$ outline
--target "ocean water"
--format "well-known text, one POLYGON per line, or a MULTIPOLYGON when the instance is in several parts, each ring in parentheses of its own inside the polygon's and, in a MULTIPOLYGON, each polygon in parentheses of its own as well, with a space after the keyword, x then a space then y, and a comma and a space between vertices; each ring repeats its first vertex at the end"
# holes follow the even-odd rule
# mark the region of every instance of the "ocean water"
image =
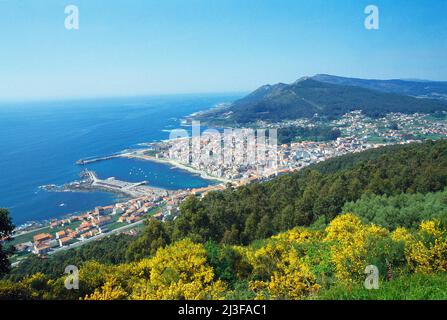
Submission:
MULTIPOLYGON (((180 118, 195 112, 212 107, 218 103, 234 101, 241 95, 177 95, 169 96, 105 99, 30 103, 0 104, 0 207, 9 208, 16 226, 28 221, 39 221, 62 216, 66 214, 85 211, 100 205, 107 205, 123 199, 116 195, 105 192, 48 192, 38 188, 43 185, 52 184, 60 185, 79 179, 79 173, 83 168, 75 164, 76 160, 96 156, 104 156, 130 148, 136 148, 139 143, 155 141, 168 138, 170 129, 180 128, 180 118)), ((138 160, 122 159, 114 159, 85 166, 96 171, 101 178, 114 177, 128 181, 138 181, 147 180, 151 186, 172 189, 200 187, 213 183, 190 173, 161 164, 138 160)))

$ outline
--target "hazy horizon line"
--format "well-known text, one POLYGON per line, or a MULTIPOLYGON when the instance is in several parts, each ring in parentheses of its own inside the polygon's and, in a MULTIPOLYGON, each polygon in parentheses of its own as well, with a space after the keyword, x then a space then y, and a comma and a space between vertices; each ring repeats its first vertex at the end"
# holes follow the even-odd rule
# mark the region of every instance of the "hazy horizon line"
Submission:
MULTIPOLYGON (((75 101, 94 100, 98 100, 136 98, 174 96, 214 95, 231 95, 248 94, 254 91, 258 88, 264 85, 269 85, 281 83, 292 83, 294 82, 278 82, 265 83, 254 88, 246 90, 228 90, 218 91, 214 90, 210 91, 178 92, 163 92, 127 94, 126 93, 120 94, 100 94, 90 95, 68 96, 39 97, 19 98, 10 98, 2 99, 0 96, 0 104, 7 104, 11 103, 15 104, 57 102, 75 101)), ((297 78, 297 80, 308 77, 308 78, 312 78, 316 76, 323 75, 344 78, 356 79, 372 81, 394 81, 399 80, 403 81, 422 82, 445 83, 447 80, 437 80, 417 78, 403 78, 395 77, 391 78, 365 77, 342 75, 336 75, 328 73, 317 73, 311 76, 305 75, 297 78)))
POLYGON ((250 93, 252 91, 212 91, 208 92, 204 91, 205 92, 195 92, 163 93, 156 93, 134 94, 100 95, 72 96, 62 97, 49 97, 35 98, 13 99, 0 99, 0 105, 7 104, 16 104, 39 103, 50 103, 65 102, 82 101, 105 100, 115 99, 150 98, 162 97, 177 96, 194 96, 209 95, 207 96, 216 95, 242 95, 250 93))

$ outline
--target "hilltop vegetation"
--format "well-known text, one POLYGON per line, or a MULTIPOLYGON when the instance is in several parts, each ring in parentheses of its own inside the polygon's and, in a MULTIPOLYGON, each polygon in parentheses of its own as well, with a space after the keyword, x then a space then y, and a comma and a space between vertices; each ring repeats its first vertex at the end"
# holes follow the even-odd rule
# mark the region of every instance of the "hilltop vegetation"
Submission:
POLYGON ((402 227, 410 229, 416 229, 423 220, 437 219, 447 226, 447 189, 441 192, 422 194, 400 194, 396 196, 376 195, 365 195, 360 199, 354 202, 349 202, 345 204, 342 210, 344 212, 355 212, 364 221, 370 223, 374 223, 392 230, 402 227))
POLYGON ((339 129, 334 129, 328 126, 302 127, 289 126, 287 127, 279 128, 277 134, 278 144, 290 144, 291 142, 302 141, 328 141, 335 140, 342 135, 339 129))
POLYGON ((0 208, 0 276, 5 273, 10 272, 10 267, 8 259, 8 255, 11 251, 9 249, 5 249, 2 242, 3 239, 8 239, 12 234, 13 229, 14 231, 14 226, 7 210, 0 208))
POLYGON ((363 298, 434 298, 445 299, 447 295, 440 290, 445 284, 447 265, 447 230, 436 220, 422 222, 417 232, 401 228, 391 232, 384 228, 370 224, 363 224, 359 218, 351 214, 337 216, 325 229, 315 230, 300 227, 277 235, 269 239, 246 246, 218 245, 212 242, 202 244, 186 239, 157 250, 152 257, 142 259, 137 262, 110 266, 92 261, 84 264, 80 269, 79 290, 65 290, 63 286, 64 278, 51 278, 41 273, 29 276, 18 282, 0 281, 0 297, 20 299, 76 299, 81 298, 89 300, 144 299, 313 299, 329 297, 336 299, 363 298), (364 270, 367 265, 376 265, 379 270, 379 290, 372 292, 360 287, 365 278, 364 270), (401 290, 408 286, 408 281, 415 285, 411 289, 411 297, 401 290), (349 294, 353 289, 354 295, 349 294))
POLYGON ((244 98, 236 101, 228 108, 210 111, 199 116, 199 120, 214 123, 238 124, 242 125, 259 121, 276 122, 301 118, 310 118, 317 114, 322 117, 331 119, 355 110, 362 110, 365 115, 373 117, 378 117, 391 112, 414 113, 436 113, 447 110, 447 102, 442 100, 418 98, 407 95, 390 92, 385 92, 359 86, 332 83, 317 81, 312 78, 303 78, 291 84, 281 84, 263 86, 244 98))

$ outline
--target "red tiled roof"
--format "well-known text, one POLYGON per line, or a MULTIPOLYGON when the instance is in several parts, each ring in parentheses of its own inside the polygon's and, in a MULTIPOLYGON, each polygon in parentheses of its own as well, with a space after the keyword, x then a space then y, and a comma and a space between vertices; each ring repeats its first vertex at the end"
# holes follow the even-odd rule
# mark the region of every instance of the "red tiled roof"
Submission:
POLYGON ((35 235, 33 238, 35 242, 45 240, 50 239, 53 237, 50 234, 46 233, 40 233, 42 234, 35 235))
POLYGON ((69 237, 63 237, 65 238, 61 238, 60 241, 61 243, 65 243, 70 241, 71 240, 73 239, 69 237))

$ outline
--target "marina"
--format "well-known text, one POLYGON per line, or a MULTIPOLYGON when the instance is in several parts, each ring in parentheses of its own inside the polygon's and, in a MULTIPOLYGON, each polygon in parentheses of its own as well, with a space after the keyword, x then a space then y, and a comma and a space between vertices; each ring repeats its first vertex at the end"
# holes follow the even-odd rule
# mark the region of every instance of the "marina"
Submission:
POLYGON ((93 171, 88 170, 84 170, 81 174, 83 181, 73 183, 66 185, 66 190, 74 191, 79 190, 96 190, 98 189, 114 193, 123 194, 135 198, 145 196, 151 196, 156 197, 168 195, 169 191, 159 188, 148 186, 148 181, 143 181, 134 183, 120 180, 113 177, 111 177, 104 179, 99 178, 97 174, 93 171))

